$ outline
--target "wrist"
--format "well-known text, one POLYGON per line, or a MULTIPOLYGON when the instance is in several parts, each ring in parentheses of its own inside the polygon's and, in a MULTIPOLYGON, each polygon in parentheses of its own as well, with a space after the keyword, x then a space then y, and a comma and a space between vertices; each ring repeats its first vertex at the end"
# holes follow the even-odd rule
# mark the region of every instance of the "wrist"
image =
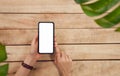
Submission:
POLYGON ((24 63, 29 64, 27 65, 34 66, 36 64, 37 60, 35 57, 35 56, 32 55, 28 55, 24 61, 24 63))
POLYGON ((23 62, 22 63, 21 65, 25 68, 31 70, 35 69, 34 68, 34 67, 27 64, 23 62))

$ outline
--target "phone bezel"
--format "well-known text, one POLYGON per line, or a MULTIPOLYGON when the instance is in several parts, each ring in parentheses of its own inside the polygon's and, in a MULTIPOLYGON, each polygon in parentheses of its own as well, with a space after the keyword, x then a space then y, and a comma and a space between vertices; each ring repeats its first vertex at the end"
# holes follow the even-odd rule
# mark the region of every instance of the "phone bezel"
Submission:
POLYGON ((54 40, 55 34, 55 26, 54 22, 38 22, 38 53, 41 54, 54 54, 55 48, 55 44, 54 40), (39 32, 40 34, 39 27, 40 29, 39 24, 42 23, 53 23, 53 52, 51 53, 40 53, 39 48, 39 32))

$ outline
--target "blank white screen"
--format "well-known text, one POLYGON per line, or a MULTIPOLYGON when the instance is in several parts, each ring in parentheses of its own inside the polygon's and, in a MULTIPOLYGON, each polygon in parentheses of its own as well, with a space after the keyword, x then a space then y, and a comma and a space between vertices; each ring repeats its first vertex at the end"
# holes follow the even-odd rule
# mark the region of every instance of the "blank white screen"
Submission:
POLYGON ((53 23, 39 23, 39 53, 53 53, 53 23))

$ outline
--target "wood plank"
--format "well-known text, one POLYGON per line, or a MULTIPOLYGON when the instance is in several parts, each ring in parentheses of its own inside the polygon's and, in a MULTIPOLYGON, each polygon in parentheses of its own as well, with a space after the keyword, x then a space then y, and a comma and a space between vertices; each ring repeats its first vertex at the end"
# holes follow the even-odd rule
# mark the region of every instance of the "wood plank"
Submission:
POLYGON ((72 0, 64 0, 66 1, 62 0, 33 0, 35 1, 31 0, 18 0, 20 1, 16 0, 10 0, 12 1, 6 0, 1 0, 0 5, 0 12, 9 13, 80 13, 82 12, 79 5, 74 2, 76 1, 72 0))
MULTIPOLYGON (((87 28, 85 29, 91 28, 89 29, 96 28, 103 28, 101 27, 94 22, 94 20, 84 14, 0 14, 0 29, 34 29, 38 27, 38 22, 47 21, 53 21, 55 24, 55 28, 73 28, 71 29, 76 28, 87 28)), ((117 26, 113 26, 115 27, 119 27, 120 24, 115 25, 117 26)))
MULTIPOLYGON (((73 67, 72 76, 119 76, 120 74, 120 61, 76 61, 78 62, 73 62, 73 67)), ((59 76, 58 72, 55 66, 52 62, 41 62, 36 65, 36 70, 32 71, 30 74, 30 76, 49 76, 47 75, 52 76, 59 76)), ((9 74, 8 76, 14 76, 15 72, 17 71, 20 66, 20 63, 10 63, 9 74)))
POLYGON ((38 22, 43 21, 53 21, 55 23, 55 27, 58 28, 101 28, 100 26, 95 23, 92 19, 84 14, 0 14, 0 29, 15 29, 13 28, 18 29, 19 27, 19 29, 23 28, 27 28, 31 29, 39 27, 38 26, 38 22))
MULTIPOLYGON (((120 44, 108 44, 106 45, 59 45, 59 46, 61 50, 66 52, 66 54, 68 54, 73 60, 86 59, 120 59, 120 44)), ((8 58, 6 61, 23 61, 26 56, 30 54, 30 46, 6 46, 6 47, 8 58)), ((43 55, 41 59, 39 60, 53 60, 53 58, 51 58, 51 55, 43 55)))
MULTIPOLYGON (((114 29, 56 29, 56 35, 57 41, 59 44, 63 44, 68 43, 72 44, 76 43, 74 44, 85 43, 120 43, 120 33, 116 32, 114 32, 114 29)), ((35 34, 36 32, 37 34, 37 30, 0 30, 0 42, 6 44, 30 44, 35 34)))
MULTIPOLYGON (((27 28, 31 29, 39 27, 38 26, 38 22, 43 21, 53 21, 55 24, 57 29, 58 28, 101 28, 100 26, 95 23, 92 19, 84 14, 0 14, 0 19, 1 17, 0 22, 0 29, 16 29, 21 28, 19 29, 23 28, 27 28), (8 24, 9 23, 11 24, 8 24)), ((119 26, 114 26, 117 27, 119 26)))

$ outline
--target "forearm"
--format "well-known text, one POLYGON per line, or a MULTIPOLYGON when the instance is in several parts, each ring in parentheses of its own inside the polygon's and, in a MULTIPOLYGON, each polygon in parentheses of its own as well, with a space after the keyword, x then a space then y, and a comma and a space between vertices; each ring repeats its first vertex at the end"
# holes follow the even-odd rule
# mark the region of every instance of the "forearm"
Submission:
MULTIPOLYGON (((30 70, 26 68, 21 65, 20 69, 16 72, 15 76, 28 76, 30 72, 30 70)), ((29 56, 28 55, 24 61, 24 63, 25 63, 31 66, 34 66, 36 62, 36 58, 35 60, 34 56, 30 55, 29 56)))

